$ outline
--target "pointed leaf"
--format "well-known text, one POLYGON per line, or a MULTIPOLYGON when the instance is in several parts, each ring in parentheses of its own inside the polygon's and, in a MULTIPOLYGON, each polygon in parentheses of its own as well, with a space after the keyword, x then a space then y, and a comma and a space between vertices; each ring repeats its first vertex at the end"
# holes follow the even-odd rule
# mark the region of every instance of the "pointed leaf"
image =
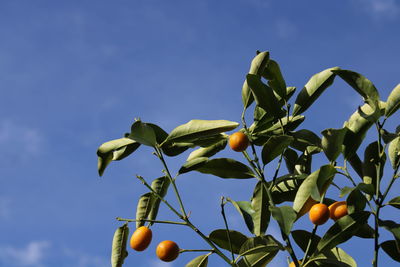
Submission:
POLYGON ((224 140, 217 142, 217 143, 210 146, 200 148, 192 152, 187 159, 187 161, 189 161, 196 158, 203 157, 210 157, 214 155, 225 148, 227 144, 228 139, 224 139, 224 140))
POLYGON ((398 84, 392 91, 389 96, 386 102, 387 104, 385 110, 385 116, 388 117, 395 113, 400 107, 400 84, 398 84))
POLYGON ((202 255, 195 258, 187 264, 186 263, 185 267, 207 267, 208 265, 208 256, 211 254, 204 254, 206 255, 202 255))
POLYGON ((286 99, 286 92, 287 94, 286 84, 281 72, 279 65, 276 61, 270 59, 263 73, 263 77, 265 77, 268 81, 268 85, 273 89, 276 94, 280 96, 280 98, 285 99, 286 99))
POLYGON ((398 248, 400 248, 400 224, 398 224, 395 222, 391 220, 379 220, 379 226, 384 228, 392 233, 394 237, 398 248))
POLYGON ((282 206, 280 207, 271 207, 271 210, 273 218, 277 221, 283 233, 287 236, 289 236, 291 230, 294 223, 297 218, 297 214, 293 209, 292 207, 288 206, 282 206))
POLYGON ((216 159, 212 159, 208 161, 202 166, 195 170, 202 173, 211 174, 223 178, 231 178, 244 179, 251 178, 255 177, 255 176, 251 169, 246 165, 240 162, 227 158, 218 158, 216 159))
POLYGON ((307 151, 308 154, 313 154, 321 152, 321 139, 316 134, 311 131, 306 129, 302 129, 292 133, 290 135, 294 137, 294 141, 291 143, 291 147, 292 147, 302 152, 307 151))
POLYGON ((264 235, 269 223, 270 219, 270 212, 268 206, 268 198, 265 186, 264 187, 264 182, 258 182, 255 187, 251 203, 252 208, 254 211, 253 216, 252 214, 254 225, 254 234, 258 236, 264 235))
MULTIPOLYGON (((152 181, 151 187, 156 193, 162 197, 165 197, 168 191, 169 185, 170 185, 170 181, 168 177, 164 176, 156 179, 152 181)), ((161 201, 156 195, 152 195, 152 204, 148 218, 150 220, 155 220, 157 217, 158 212, 161 201)), ((151 223, 150 221, 149 225, 153 225, 152 221, 151 223)))
POLYGON ((235 122, 224 120, 192 120, 187 123, 179 126, 172 130, 172 131, 163 143, 174 142, 191 142, 201 137, 205 137, 215 135, 223 132, 232 130, 236 128, 239 124, 235 122))
POLYGON ((298 95, 296 99, 294 108, 293 112, 293 116, 297 115, 302 113, 310 107, 313 103, 325 90, 327 88, 334 82, 335 74, 331 71, 340 69, 337 67, 333 67, 335 68, 330 68, 323 71, 312 76, 298 95))
POLYGON ((208 159, 207 157, 199 157, 188 161, 179 169, 178 174, 181 174, 189 172, 193 170, 195 170, 203 166, 207 163, 208 159))
POLYGON ((103 143, 97 150, 98 160, 98 172, 100 176, 102 176, 106 168, 110 162, 116 160, 120 160, 126 157, 135 151, 140 145, 140 144, 131 139, 127 138, 120 138, 103 143))
POLYGON ((400 196, 398 197, 396 197, 390 200, 386 205, 390 205, 398 209, 400 209, 400 196))
POLYGON ((378 142, 376 141, 367 146, 365 150, 364 156, 363 169, 363 180, 365 184, 369 184, 373 185, 374 189, 376 188, 377 182, 378 179, 380 180, 383 175, 383 172, 386 159, 386 155, 384 154, 382 158, 381 158, 379 154, 379 150, 381 151, 384 149, 381 145, 379 149, 378 142), (377 171, 379 164, 380 166, 380 177, 378 178, 377 175, 377 171))
MULTIPOLYGON (((153 194, 151 193, 147 193, 145 194, 144 194, 140 197, 137 205, 136 214, 136 220, 145 219, 147 219, 148 216, 152 207, 152 202, 154 198, 152 198, 153 194)), ((145 223, 145 221, 136 221, 136 228, 140 228, 139 227, 144 225, 145 223)))
POLYGON ((294 139, 293 137, 286 135, 282 135, 278 136, 271 136, 265 144, 264 144, 262 152, 262 160, 264 165, 268 164, 270 162, 277 157, 282 154, 285 149, 289 146, 294 139))
POLYGON ((330 267, 357 267, 357 264, 354 259, 343 250, 341 248, 335 247, 330 250, 323 253, 321 253, 310 258, 307 264, 303 265, 306 266, 311 266, 310 263, 315 263, 319 266, 330 267))
POLYGON ((287 168, 289 173, 291 173, 291 174, 295 172, 295 164, 298 158, 298 157, 297 153, 293 150, 289 148, 287 148, 284 153, 283 157, 285 161, 286 165, 287 168))
POLYGON ((332 162, 335 161, 342 151, 342 146, 347 130, 347 128, 335 129, 331 128, 325 130, 321 132, 323 136, 323 137, 321 141, 321 145, 327 158, 332 162))
POLYGON ((319 201, 323 192, 324 192, 336 173, 336 171, 334 167, 330 165, 324 165, 318 170, 310 174, 303 182, 300 186, 295 198, 293 205, 293 209, 298 213, 301 214, 305 211, 304 208, 311 208, 306 205, 310 197, 311 198, 316 201, 319 201))
POLYGON ((124 224, 124 225, 118 228, 117 229, 114 234, 112 243, 112 247, 111 262, 112 267, 122 267, 124 261, 127 256, 128 252, 126 250, 126 246, 129 235, 129 229, 127 224, 124 224))
POLYGON ((236 254, 239 254, 240 249, 243 244, 248 238, 240 232, 232 230, 229 231, 229 238, 226 229, 218 229, 210 233, 209 238, 214 243, 221 248, 225 249, 229 251, 230 251, 230 246, 229 239, 230 238, 232 246, 232 252, 236 254))
POLYGON ((398 262, 400 262, 400 249, 397 245, 395 240, 389 240, 380 244, 380 247, 394 260, 398 262))
POLYGON ((276 178, 275 185, 271 188, 271 193, 273 200, 275 204, 281 204, 282 202, 289 201, 294 201, 295 197, 296 194, 301 184, 308 175, 304 174, 296 175, 298 174, 289 174, 284 176, 276 178))
POLYGON ((145 145, 155 147, 157 143, 155 133, 153 129, 149 124, 141 122, 142 121, 136 121, 131 127, 131 132, 129 136, 132 140, 134 140, 139 143, 145 145))
POLYGON ((396 138, 389 144, 388 151, 388 155, 393 169, 396 169, 400 164, 400 136, 396 138))
MULTIPOLYGON (((309 232, 304 230, 295 230, 291 232, 291 234, 293 238, 296 243, 301 249, 304 253, 306 251, 308 244, 309 241, 312 236, 313 235, 309 232)), ((311 243, 309 250, 309 255, 311 255, 315 250, 317 246, 317 245, 321 238, 317 235, 314 235, 313 240, 311 243)))
POLYGON ((251 233, 254 233, 254 226, 253 219, 252 217, 255 211, 253 209, 250 202, 246 201, 234 201, 228 198, 227 197, 227 201, 231 202, 234 207, 236 208, 239 213, 243 218, 246 224, 246 225, 251 233))
POLYGON ((254 267, 258 267, 265 266, 273 259, 280 249, 282 249, 282 245, 271 236, 267 235, 268 236, 262 236, 258 237, 250 238, 243 244, 240 250, 240 255, 243 255, 242 263, 239 263, 239 266, 243 266, 243 262, 248 266, 254 267))
POLYGON ((298 174, 309 174, 311 173, 312 155, 305 151, 297 160, 295 164, 295 173, 298 174))
POLYGON ((346 201, 347 205, 348 214, 351 214, 359 212, 364 210, 367 202, 367 200, 360 190, 356 188, 357 189, 352 190, 352 191, 349 195, 346 201))
POLYGON ((329 228, 328 230, 319 242, 317 247, 317 251, 321 253, 330 250, 336 246, 346 241, 352 237, 358 230, 360 226, 366 223, 370 213, 366 211, 362 211, 362 212, 350 214, 343 217, 336 221, 334 225, 329 228))

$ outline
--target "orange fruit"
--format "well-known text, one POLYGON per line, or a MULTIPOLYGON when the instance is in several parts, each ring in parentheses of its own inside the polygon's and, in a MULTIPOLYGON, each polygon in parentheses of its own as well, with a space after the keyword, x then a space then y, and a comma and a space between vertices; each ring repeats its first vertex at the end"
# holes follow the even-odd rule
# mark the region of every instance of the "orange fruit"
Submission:
POLYGON ((178 257, 179 253, 179 249, 178 245, 174 242, 169 240, 166 240, 159 243, 156 249, 156 254, 159 259, 166 262, 170 262, 174 260, 178 257))
POLYGON ((339 201, 334 203, 329 206, 330 216, 331 219, 335 220, 335 221, 348 214, 347 205, 346 201, 339 201))
POLYGON ((241 152, 245 151, 249 144, 250 143, 248 138, 244 133, 240 132, 237 132, 229 136, 229 145, 231 148, 233 150, 237 152, 241 152))
POLYGON ((330 212, 328 206, 324 204, 320 203, 313 205, 309 212, 309 218, 312 223, 316 225, 321 225, 325 223, 330 217, 330 212))
MULTIPOLYGON (((296 267, 294 262, 292 261, 289 266, 290 267, 296 267)), ((301 262, 299 259, 298 263, 301 264, 301 262)))
POLYGON ((142 251, 146 249, 149 245, 151 243, 152 237, 152 232, 149 228, 145 226, 140 226, 142 227, 137 228, 135 232, 133 233, 131 238, 130 240, 130 244, 131 248, 137 251, 142 251))

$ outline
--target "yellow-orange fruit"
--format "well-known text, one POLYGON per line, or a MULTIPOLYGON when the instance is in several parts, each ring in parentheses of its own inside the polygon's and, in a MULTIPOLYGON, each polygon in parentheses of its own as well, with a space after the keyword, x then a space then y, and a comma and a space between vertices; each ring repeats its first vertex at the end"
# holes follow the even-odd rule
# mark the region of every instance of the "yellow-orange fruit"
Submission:
POLYGON ((244 133, 240 132, 237 132, 229 136, 229 145, 231 148, 233 150, 237 152, 241 152, 245 151, 249 144, 250 143, 248 138, 244 133))
POLYGON ((328 206, 324 204, 320 203, 313 205, 309 212, 309 218, 312 223, 316 225, 321 225, 325 223, 330 217, 330 214, 328 206))
POLYGON ((142 251, 146 249, 149 245, 151 243, 152 237, 152 232, 149 228, 145 226, 140 226, 142 227, 137 228, 135 232, 133 233, 131 238, 130 240, 130 244, 131 248, 137 251, 142 251))
POLYGON ((179 253, 179 249, 178 245, 174 242, 169 240, 166 240, 159 243, 156 249, 156 254, 159 259, 166 262, 170 262, 174 260, 178 257, 179 253))
MULTIPOLYGON (((289 265, 289 267, 296 267, 294 262, 292 261, 289 265)), ((299 259, 298 263, 301 264, 301 262, 299 259)))
POLYGON ((339 201, 341 202, 336 202, 332 204, 329 206, 330 216, 331 219, 335 220, 335 221, 348 214, 347 205, 346 201, 339 201))

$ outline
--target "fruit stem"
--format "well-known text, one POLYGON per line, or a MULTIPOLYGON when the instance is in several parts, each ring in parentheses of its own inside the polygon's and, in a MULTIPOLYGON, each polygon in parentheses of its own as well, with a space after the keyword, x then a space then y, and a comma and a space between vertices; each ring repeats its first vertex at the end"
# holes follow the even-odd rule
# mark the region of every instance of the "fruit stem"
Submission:
POLYGON ((191 252, 210 252, 210 254, 211 254, 216 252, 214 250, 200 249, 182 249, 178 252, 180 253, 191 252))
POLYGON ((143 219, 127 219, 119 217, 118 217, 115 219, 119 221, 132 222, 147 222, 158 223, 171 224, 182 225, 186 225, 186 223, 184 222, 166 221, 157 220, 143 219))
POLYGON ((300 266, 303 266, 304 264, 307 260, 308 255, 311 245, 316 233, 318 226, 319 225, 314 225, 314 227, 310 238, 308 242, 306 250, 304 255, 303 260, 300 266))
POLYGON ((230 250, 232 258, 232 262, 236 261, 235 260, 235 257, 233 251, 232 243, 231 240, 230 233, 226 217, 224 207, 226 203, 225 200, 225 199, 222 195, 221 200, 221 214, 222 214, 226 229, 227 236, 230 248, 230 250))

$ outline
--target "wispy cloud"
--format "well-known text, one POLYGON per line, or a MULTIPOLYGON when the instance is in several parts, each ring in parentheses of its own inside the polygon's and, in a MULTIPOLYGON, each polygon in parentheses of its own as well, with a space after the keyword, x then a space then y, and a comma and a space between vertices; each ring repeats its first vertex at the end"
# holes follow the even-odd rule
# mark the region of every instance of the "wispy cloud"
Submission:
POLYGON ((396 17, 396 16, 400 14, 400 5, 398 1, 396 0, 356 0, 356 4, 361 7, 370 15, 375 19, 392 19, 396 17))
POLYGON ((50 241, 31 241, 26 247, 20 248, 15 247, 6 245, 7 246, 0 246, 0 266, 21 266, 39 267, 43 266, 43 262, 50 247, 50 241))
POLYGON ((109 267, 110 265, 110 259, 102 256, 91 255, 84 252, 75 250, 68 248, 64 248, 62 253, 66 256, 65 257, 69 258, 68 262, 73 262, 74 266, 79 267, 109 267))
POLYGON ((169 262, 163 262, 159 260, 155 259, 157 260, 150 260, 148 264, 148 266, 157 267, 173 267, 173 264, 169 262))

